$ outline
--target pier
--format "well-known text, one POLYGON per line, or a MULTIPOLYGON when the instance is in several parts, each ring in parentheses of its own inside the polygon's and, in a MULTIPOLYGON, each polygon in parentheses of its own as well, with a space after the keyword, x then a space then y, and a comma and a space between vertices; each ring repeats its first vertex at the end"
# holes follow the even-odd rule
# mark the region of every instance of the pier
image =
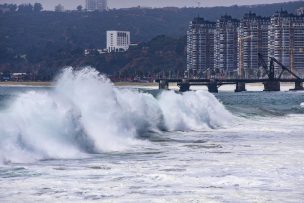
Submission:
POLYGON ((184 92, 189 91, 191 86, 207 86, 209 92, 214 93, 218 93, 219 86, 228 85, 235 85, 235 92, 241 92, 246 91, 246 84, 258 83, 262 83, 264 86, 264 91, 280 91, 281 89, 280 87, 281 83, 294 83, 294 89, 290 89, 294 91, 304 90, 303 86, 304 80, 297 75, 288 68, 274 58, 270 57, 269 67, 263 59, 262 55, 259 54, 259 64, 264 70, 266 74, 266 77, 261 79, 244 79, 241 74, 241 78, 231 79, 215 78, 201 79, 181 78, 183 79, 175 78, 176 79, 169 78, 171 79, 162 78, 155 80, 159 85, 159 89, 169 90, 169 83, 176 83, 179 88, 180 92, 184 92), (281 76, 285 75, 289 76, 288 78, 284 78, 281 76), (275 68, 275 63, 277 67, 275 68))
POLYGON ((164 89, 168 90, 169 88, 169 84, 172 83, 176 83, 179 88, 180 92, 184 92, 189 91, 191 86, 206 86, 208 87, 208 91, 214 93, 218 93, 219 86, 220 87, 224 85, 236 85, 235 92, 241 92, 246 91, 246 84, 259 83, 263 83, 264 87, 264 91, 280 91, 280 84, 283 83, 293 83, 295 84, 294 89, 290 89, 296 91, 300 90, 304 90, 303 85, 304 79, 277 79, 273 80, 265 79, 187 79, 157 79, 155 82, 159 83, 159 89, 164 89))

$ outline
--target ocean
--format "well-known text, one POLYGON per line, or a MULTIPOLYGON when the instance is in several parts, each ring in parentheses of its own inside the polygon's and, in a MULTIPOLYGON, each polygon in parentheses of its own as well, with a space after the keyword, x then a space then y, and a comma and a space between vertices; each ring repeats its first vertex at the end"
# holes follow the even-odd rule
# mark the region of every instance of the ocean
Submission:
POLYGON ((58 77, 53 87, 0 87, 0 202, 127 202, 193 202, 197 203, 214 202, 240 203, 245 202, 291 202, 298 203, 304 200, 304 92, 260 92, 256 91, 237 93, 222 91, 217 94, 211 94, 204 90, 200 90, 183 93, 143 88, 117 88, 106 78, 90 67, 77 71, 67 68, 58 77))

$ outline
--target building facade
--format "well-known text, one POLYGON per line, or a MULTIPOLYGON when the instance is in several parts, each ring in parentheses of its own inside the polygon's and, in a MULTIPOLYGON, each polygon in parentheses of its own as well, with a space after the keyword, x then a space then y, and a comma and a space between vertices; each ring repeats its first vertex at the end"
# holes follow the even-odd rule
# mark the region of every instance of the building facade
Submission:
POLYGON ((130 32, 128 31, 107 31, 107 48, 108 52, 121 52, 126 51, 129 49, 130 45, 130 32))
POLYGON ((193 19, 190 23, 187 33, 187 69, 185 73, 185 77, 209 77, 213 75, 217 77, 219 72, 224 77, 228 77, 253 78, 262 77, 264 72, 259 65, 259 54, 261 54, 264 60, 269 62, 269 57, 273 57, 299 75, 304 75, 304 8, 297 9, 297 15, 284 11, 276 12, 271 18, 258 16, 254 13, 247 13, 240 21, 232 18, 226 15, 221 17, 216 23, 210 22, 198 17, 193 19))
POLYGON ((304 15, 304 7, 302 7, 296 10, 297 15, 304 15))
POLYGON ((269 27, 269 51, 268 55, 275 58, 294 72, 298 72, 303 74, 304 66, 304 16, 290 14, 286 11, 281 11, 275 13, 271 18, 271 24, 269 27))
POLYGON ((187 66, 186 77, 196 77, 200 78, 205 77, 207 73, 214 69, 214 35, 216 24, 205 20, 202 18, 198 17, 193 19, 190 23, 189 28, 187 32, 187 66))
POLYGON ((241 19, 239 28, 238 33, 238 68, 240 76, 248 78, 257 76, 259 65, 259 60, 258 56, 259 52, 267 61, 268 55, 268 28, 270 24, 270 18, 260 17, 253 13, 248 13, 241 19))
POLYGON ((107 5, 107 0, 86 0, 86 10, 89 11, 103 11, 107 10, 108 6, 107 5))
POLYGON ((238 63, 238 32, 239 20, 231 18, 231 16, 224 15, 216 22, 216 27, 214 41, 214 67, 219 70, 225 74, 225 76, 231 76, 235 73, 232 73, 237 69, 238 63))

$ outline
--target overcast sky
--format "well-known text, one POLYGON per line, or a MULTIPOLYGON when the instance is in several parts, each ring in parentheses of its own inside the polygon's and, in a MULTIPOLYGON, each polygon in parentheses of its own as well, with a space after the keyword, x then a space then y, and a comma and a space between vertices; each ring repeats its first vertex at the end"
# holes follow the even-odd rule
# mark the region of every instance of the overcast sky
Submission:
MULTIPOLYGON (((202 7, 221 6, 228 6, 237 4, 238 5, 247 5, 258 4, 269 3, 286 2, 291 0, 108 0, 108 6, 111 8, 123 8, 132 7, 140 5, 140 6, 157 7, 173 6, 182 7, 190 7, 197 6, 199 1, 202 7)), ((60 3, 67 9, 75 9, 79 5, 84 5, 86 0, 0 0, 0 3, 13 3, 17 4, 26 3, 33 3, 37 2, 42 3, 43 7, 48 10, 53 10, 55 5, 60 3)))

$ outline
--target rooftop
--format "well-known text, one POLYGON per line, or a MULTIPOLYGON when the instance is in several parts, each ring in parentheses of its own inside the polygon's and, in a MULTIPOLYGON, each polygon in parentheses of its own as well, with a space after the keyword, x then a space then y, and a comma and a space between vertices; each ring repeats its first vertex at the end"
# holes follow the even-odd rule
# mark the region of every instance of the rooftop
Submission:
POLYGON ((246 13, 243 18, 243 20, 249 20, 253 19, 262 20, 269 20, 269 17, 264 17, 256 15, 256 13, 250 12, 248 13, 246 13))
POLYGON ((199 17, 197 17, 193 19, 192 24, 196 25, 199 24, 210 24, 215 25, 215 22, 208 21, 203 18, 199 17))

